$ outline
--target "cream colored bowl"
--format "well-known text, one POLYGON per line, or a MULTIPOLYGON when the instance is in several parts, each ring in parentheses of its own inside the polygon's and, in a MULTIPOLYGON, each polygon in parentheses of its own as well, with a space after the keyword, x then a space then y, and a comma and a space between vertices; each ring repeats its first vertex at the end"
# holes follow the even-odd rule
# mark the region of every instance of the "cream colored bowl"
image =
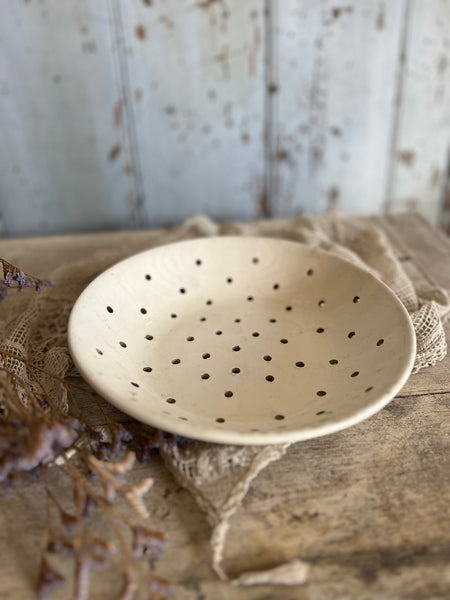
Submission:
POLYGON ((70 316, 68 335, 71 354, 83 377, 103 397, 136 419, 167 431, 202 440, 240 444, 263 444, 302 440, 342 430, 363 420, 384 407, 402 387, 412 370, 415 353, 415 333, 406 310, 388 287, 365 271, 333 255, 294 242, 265 238, 215 237, 181 242, 148 250, 116 264, 94 280, 79 297, 70 316))

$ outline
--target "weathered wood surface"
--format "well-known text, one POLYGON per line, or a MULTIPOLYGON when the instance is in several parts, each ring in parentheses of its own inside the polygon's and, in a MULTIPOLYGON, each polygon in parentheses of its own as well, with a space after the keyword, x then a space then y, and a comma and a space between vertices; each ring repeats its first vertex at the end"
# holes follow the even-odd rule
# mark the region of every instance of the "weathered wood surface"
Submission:
POLYGON ((200 211, 222 220, 321 212, 333 205, 350 214, 377 214, 414 209, 436 224, 440 220, 448 170, 450 139, 450 0, 349 1, 267 0, 148 1, 98 0, 94 9, 89 1, 49 0, 22 1, 5 10, 0 23, 0 127, 3 142, 0 147, 0 233, 16 235, 158 226, 177 222, 200 211))
MULTIPOLYGON (((164 555, 154 564, 156 573, 175 582, 177 600, 362 600, 444 600, 450 596, 450 536, 448 531, 450 486, 448 475, 450 464, 449 439, 450 361, 449 356, 436 366, 411 377, 399 396, 373 418, 340 433, 293 445, 283 459, 269 466, 254 482, 241 508, 233 519, 225 566, 232 572, 268 566, 295 556, 312 563, 311 575, 306 586, 291 588, 237 588, 218 582, 209 565, 208 526, 191 497, 173 481, 157 457, 148 466, 137 466, 132 473, 133 481, 150 474, 157 482, 147 497, 151 527, 162 529, 170 536, 164 555)), ((0 514, 0 598, 11 600, 31 600, 38 564, 43 523, 44 499, 41 482, 27 480, 17 490, 12 500, 2 500, 0 514)), ((416 277, 431 278, 450 291, 450 243, 415 216, 387 217, 377 221, 397 242, 399 255, 409 257, 404 263, 416 277)), ((126 234, 108 235, 0 241, 0 254, 34 272, 45 275, 66 259, 89 255, 94 249, 115 247, 126 234)), ((96 578, 90 599, 114 598, 119 587, 118 572, 111 571, 96 578)), ((68 493, 63 481, 55 480, 60 500, 64 503, 68 493)), ((152 234, 140 231, 128 244, 132 246, 152 234)), ((54 596, 61 600, 71 596, 67 589, 54 596)))

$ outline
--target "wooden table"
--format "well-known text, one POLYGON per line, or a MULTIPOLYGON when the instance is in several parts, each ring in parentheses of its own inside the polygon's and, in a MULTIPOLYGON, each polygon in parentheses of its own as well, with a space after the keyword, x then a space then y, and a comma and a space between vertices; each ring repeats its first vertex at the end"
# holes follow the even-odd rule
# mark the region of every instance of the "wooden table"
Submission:
MULTIPOLYGON (((359 600, 368 599, 437 600, 450 598, 450 476, 449 428, 450 360, 449 356, 442 362, 411 377, 399 395, 383 410, 365 422, 339 433, 293 445, 284 458, 268 467, 254 482, 241 508, 233 519, 225 563, 228 572, 269 566, 296 556, 312 564, 309 580, 302 588, 270 587, 238 588, 219 582, 209 566, 209 528, 202 514, 189 494, 177 485, 157 456, 147 466, 137 465, 131 476, 137 480, 144 474, 155 478, 155 486, 147 496, 151 527, 167 532, 169 541, 164 554, 154 563, 155 572, 176 584, 176 600, 359 600)), ((41 482, 26 479, 10 500, 1 499, 0 524, 0 599, 25 600, 35 598, 33 587, 38 569, 43 522, 44 496, 41 482)), ((402 215, 375 219, 393 241, 405 266, 414 278, 429 278, 450 291, 450 243, 418 217, 402 215)), ((68 257, 89 255, 93 248, 108 248, 122 241, 124 233, 0 241, 0 256, 39 276, 44 276, 68 257)), ((119 586, 117 571, 102 573, 95 578, 90 599, 115 599, 119 586)), ((64 482, 55 480, 62 503, 67 495, 64 482)), ((65 587, 54 598, 71 598, 70 587, 65 587)))

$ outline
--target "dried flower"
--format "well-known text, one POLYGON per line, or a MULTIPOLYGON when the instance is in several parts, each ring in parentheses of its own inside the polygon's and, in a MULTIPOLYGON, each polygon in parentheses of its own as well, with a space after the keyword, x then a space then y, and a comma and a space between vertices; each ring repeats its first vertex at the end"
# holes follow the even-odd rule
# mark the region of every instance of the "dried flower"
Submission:
POLYGON ((61 575, 52 568, 50 566, 44 557, 41 563, 40 577, 38 583, 38 592, 40 600, 47 600, 50 596, 54 589, 63 583, 64 579, 61 575))
POLYGON ((137 516, 143 519, 149 518, 149 514, 143 500, 143 496, 148 492, 153 485, 154 481, 152 478, 147 478, 142 480, 138 483, 129 488, 129 490, 125 493, 125 497, 129 504, 133 509, 137 516))

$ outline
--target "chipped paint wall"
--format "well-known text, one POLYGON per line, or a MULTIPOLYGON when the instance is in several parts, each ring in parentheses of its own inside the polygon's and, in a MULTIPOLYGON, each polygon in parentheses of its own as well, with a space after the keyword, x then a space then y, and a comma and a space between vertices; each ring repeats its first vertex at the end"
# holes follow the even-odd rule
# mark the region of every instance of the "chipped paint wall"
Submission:
POLYGON ((0 132, 0 230, 4 236, 168 225, 200 212, 222 220, 319 213, 336 206, 348 214, 365 214, 417 210, 434 223, 444 223, 443 202, 448 187, 450 135, 450 0, 354 0, 345 2, 326 0, 116 0, 24 0, 10 4, 0 23, 0 132))

